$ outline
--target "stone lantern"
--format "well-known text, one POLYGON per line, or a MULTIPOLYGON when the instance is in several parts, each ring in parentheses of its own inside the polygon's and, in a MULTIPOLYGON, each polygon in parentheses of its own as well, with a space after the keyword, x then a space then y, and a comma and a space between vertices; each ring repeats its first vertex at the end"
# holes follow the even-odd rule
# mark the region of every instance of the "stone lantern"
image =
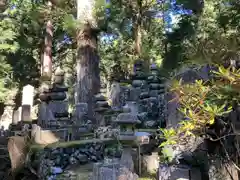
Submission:
POLYGON ((132 171, 134 167, 132 158, 131 153, 132 147, 136 142, 137 138, 135 135, 135 125, 140 123, 140 122, 136 116, 130 113, 120 113, 117 118, 114 122, 118 125, 120 129, 120 133, 118 137, 119 142, 122 144, 123 148, 123 150, 121 160, 121 164, 122 164, 126 167, 132 171))

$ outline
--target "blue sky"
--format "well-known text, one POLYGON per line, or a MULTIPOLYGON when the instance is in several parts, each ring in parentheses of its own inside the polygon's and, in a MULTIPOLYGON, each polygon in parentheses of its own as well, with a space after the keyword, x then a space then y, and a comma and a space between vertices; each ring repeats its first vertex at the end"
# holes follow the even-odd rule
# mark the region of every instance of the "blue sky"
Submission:
MULTIPOLYGON (((160 12, 154 17, 157 18, 164 18, 166 24, 165 25, 165 31, 167 32, 171 32, 174 25, 178 23, 180 15, 185 14, 191 14, 191 11, 189 10, 184 9, 182 6, 177 4, 176 1, 177 0, 155 0, 159 3, 161 3, 165 2, 169 3, 169 9, 163 13, 164 12, 160 12)), ((113 36, 109 35, 105 36, 104 36, 100 39, 105 40, 109 40, 113 39, 113 36)), ((64 40, 66 43, 70 43, 69 40, 70 39, 66 36, 65 35, 64 40)), ((110 9, 106 9, 106 14, 107 16, 110 12, 110 9)), ((106 0, 106 3, 110 3, 111 0, 106 0)))
POLYGON ((173 24, 177 24, 180 19, 179 20, 180 15, 186 14, 190 14, 192 13, 191 10, 184 9, 182 5, 178 5, 176 2, 176 0, 169 0, 170 2, 170 7, 167 12, 166 10, 165 17, 166 27, 166 31, 171 31, 173 26, 175 25, 173 24))
MULTIPOLYGON (((162 2, 169 3, 169 7, 170 6, 168 10, 164 12, 160 12, 155 15, 155 18, 164 18, 166 24, 165 25, 165 32, 172 32, 174 25, 178 23, 182 14, 191 14, 191 11, 183 8, 182 5, 178 5, 176 2, 176 0, 155 0, 159 3, 164 3, 162 2)), ((102 40, 110 40, 110 41, 115 38, 112 37, 114 36, 108 35, 101 37, 102 40)), ((106 14, 110 13, 110 9, 106 9, 106 14)), ((107 3, 110 3, 111 0, 106 0, 107 3)))

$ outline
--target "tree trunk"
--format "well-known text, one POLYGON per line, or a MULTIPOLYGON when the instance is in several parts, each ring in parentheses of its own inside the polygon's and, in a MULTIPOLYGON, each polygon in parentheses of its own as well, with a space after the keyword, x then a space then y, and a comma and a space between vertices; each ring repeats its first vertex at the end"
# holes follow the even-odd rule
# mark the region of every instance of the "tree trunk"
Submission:
POLYGON ((2 13, 6 10, 7 6, 7 1, 5 0, 1 0, 0 3, 0 13, 2 13))
MULTIPOLYGON (((51 20, 48 20, 47 24, 46 25, 46 32, 44 44, 44 49, 42 63, 42 76, 48 77, 48 79, 51 79, 52 71, 52 44, 53 32, 53 28, 51 20)), ((52 4, 49 0, 48 3, 49 10, 51 10, 52 4)))
POLYGON ((133 35, 134 37, 133 36, 135 43, 135 52, 138 57, 141 57, 141 53, 142 53, 141 49, 142 43, 142 28, 141 30, 142 26, 141 27, 142 23, 142 2, 143 1, 139 0, 137 2, 137 8, 136 6, 137 14, 133 15, 134 18, 133 19, 134 22, 132 23, 134 24, 133 27, 133 35))
MULTIPOLYGON (((43 92, 45 88, 49 86, 51 82, 52 72, 52 44, 53 32, 53 28, 52 21, 50 20, 48 20, 46 24, 46 32, 44 40, 44 45, 42 54, 41 71, 41 75, 42 79, 40 87, 41 92, 43 92)), ((48 0, 48 4, 49 12, 47 13, 50 13, 52 7, 52 3, 49 1, 48 0)))
POLYGON ((100 88, 100 80, 99 59, 97 47, 97 34, 95 30, 96 28, 96 24, 93 13, 95 2, 94 0, 78 0, 78 19, 82 25, 82 29, 78 32, 77 43, 78 41, 77 54, 77 89, 78 93, 77 95, 78 103, 88 103, 88 115, 93 115, 93 95, 99 92, 100 88))

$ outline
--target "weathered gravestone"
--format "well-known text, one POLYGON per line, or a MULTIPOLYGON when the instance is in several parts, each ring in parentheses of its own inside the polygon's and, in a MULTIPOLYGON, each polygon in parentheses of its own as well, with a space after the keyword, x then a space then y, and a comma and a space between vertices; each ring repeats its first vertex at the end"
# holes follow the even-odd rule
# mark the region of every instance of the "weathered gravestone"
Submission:
POLYGON ((84 120, 84 116, 86 116, 88 111, 88 104, 86 103, 78 103, 77 105, 76 103, 75 110, 73 113, 73 118, 76 124, 80 125, 80 124, 82 125, 87 122, 84 122, 85 118, 84 120))
POLYGON ((13 112, 12 123, 12 124, 16 125, 17 124, 21 121, 21 117, 22 107, 19 107, 18 109, 13 112))
POLYGON ((32 127, 31 136, 35 143, 38 144, 45 145, 54 143, 59 141, 59 139, 55 134, 53 131, 49 130, 41 130, 43 129, 39 126, 35 124, 33 124, 32 127))
POLYGON ((24 122, 31 122, 32 120, 31 113, 31 109, 33 105, 34 89, 34 87, 30 85, 27 85, 23 87, 22 96, 22 107, 21 120, 24 122))
POLYGON ((22 170, 25 165, 27 159, 27 155, 29 151, 30 147, 29 142, 27 137, 13 136, 14 137, 10 137, 8 141, 8 150, 11 162, 11 170, 13 177, 21 170, 22 170))
POLYGON ((188 167, 180 166, 174 166, 160 165, 159 170, 158 176, 159 174, 158 180, 176 180, 181 179, 186 180, 190 180, 190 169, 188 167))
POLYGON ((6 92, 5 97, 6 95, 6 100, 4 102, 5 108, 4 106, 4 111, 0 118, 0 127, 4 129, 5 130, 9 129, 10 124, 12 123, 12 119, 14 107, 15 105, 14 100, 17 93, 17 90, 15 89, 11 90, 10 92, 6 92))
POLYGON ((111 89, 110 90, 108 99, 112 102, 111 103, 112 108, 117 109, 119 109, 121 106, 120 100, 121 88, 118 82, 113 82, 111 86, 111 89))
POLYGON ((105 112, 107 112, 108 111, 110 106, 109 105, 105 97, 101 94, 98 94, 94 96, 95 102, 94 110, 95 114, 96 120, 97 125, 101 126, 105 126, 106 125, 105 118, 105 112))
POLYGON ((95 163, 93 167, 93 173, 92 180, 136 180, 138 179, 138 175, 129 170, 129 169, 120 163, 118 159, 111 159, 107 161, 109 162, 104 161, 103 163, 95 163))
POLYGON ((68 112, 68 101, 50 101, 48 105, 48 106, 51 110, 53 114, 60 113, 62 114, 68 112))

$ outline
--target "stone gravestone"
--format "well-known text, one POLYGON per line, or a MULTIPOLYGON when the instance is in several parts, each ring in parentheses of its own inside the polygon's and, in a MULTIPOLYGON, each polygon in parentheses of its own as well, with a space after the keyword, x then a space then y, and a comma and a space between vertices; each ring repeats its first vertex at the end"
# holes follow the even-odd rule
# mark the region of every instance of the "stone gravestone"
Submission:
POLYGON ((129 108, 132 115, 136 116, 138 113, 138 104, 136 102, 132 101, 127 101, 125 107, 128 107, 129 108))
POLYGON ((9 129, 9 127, 12 122, 13 111, 13 107, 12 105, 8 105, 4 108, 4 112, 1 118, 0 123, 0 128, 5 130, 9 129))
POLYGON ((33 124, 32 127, 31 135, 33 139, 36 144, 40 144, 45 145, 55 143, 59 141, 59 139, 55 134, 53 131, 47 130, 41 130, 43 129, 39 126, 35 124, 33 124))
POLYGON ((33 104, 34 88, 34 87, 30 85, 27 85, 23 87, 22 96, 22 105, 28 105, 32 106, 33 104))
POLYGON ((28 152, 29 152, 29 147, 28 142, 26 137, 17 136, 13 136, 9 138, 7 146, 9 154, 9 155, 11 162, 11 170, 13 177, 13 179, 15 179, 14 177, 18 172, 24 168, 24 165, 26 161, 28 152))
POLYGON ((50 101, 48 105, 48 108, 51 109, 51 110, 53 114, 58 113, 64 113, 68 112, 68 101, 50 101))
POLYGON ((180 115, 179 110, 178 112, 179 105, 177 101, 177 100, 172 101, 172 100, 177 97, 172 93, 170 93, 166 96, 167 102, 168 100, 167 107, 167 127, 176 127, 176 126, 179 122, 181 118, 180 115))
POLYGON ((24 105, 22 105, 21 121, 22 120, 24 122, 31 122, 31 106, 26 104, 24 105))
POLYGON ((111 89, 109 93, 109 100, 111 100, 111 106, 115 109, 119 109, 121 105, 120 102, 120 98, 121 90, 120 86, 118 82, 113 82, 111 86, 111 89))
POLYGON ((31 109, 33 105, 34 89, 34 87, 30 85, 27 85, 23 87, 22 98, 22 107, 21 120, 25 122, 31 122, 32 118, 31 117, 31 109))
POLYGON ((73 114, 74 119, 76 124, 84 124, 83 119, 84 116, 87 115, 88 109, 88 104, 86 103, 79 103, 77 104, 76 104, 74 113, 73 114))
POLYGON ((12 123, 13 124, 15 125, 19 123, 18 122, 22 121, 21 120, 21 113, 22 109, 21 108, 23 107, 19 107, 18 109, 13 112, 12 123))
POLYGON ((161 164, 159 168, 158 175, 158 180, 178 180, 176 179, 190 180, 190 169, 186 167, 181 167, 180 165, 178 166, 169 166, 161 164))
POLYGON ((40 105, 39 110, 39 116, 38 118, 40 123, 42 127, 47 127, 49 125, 50 121, 55 121, 55 118, 52 112, 48 107, 48 105, 44 102, 43 101, 40 105))

